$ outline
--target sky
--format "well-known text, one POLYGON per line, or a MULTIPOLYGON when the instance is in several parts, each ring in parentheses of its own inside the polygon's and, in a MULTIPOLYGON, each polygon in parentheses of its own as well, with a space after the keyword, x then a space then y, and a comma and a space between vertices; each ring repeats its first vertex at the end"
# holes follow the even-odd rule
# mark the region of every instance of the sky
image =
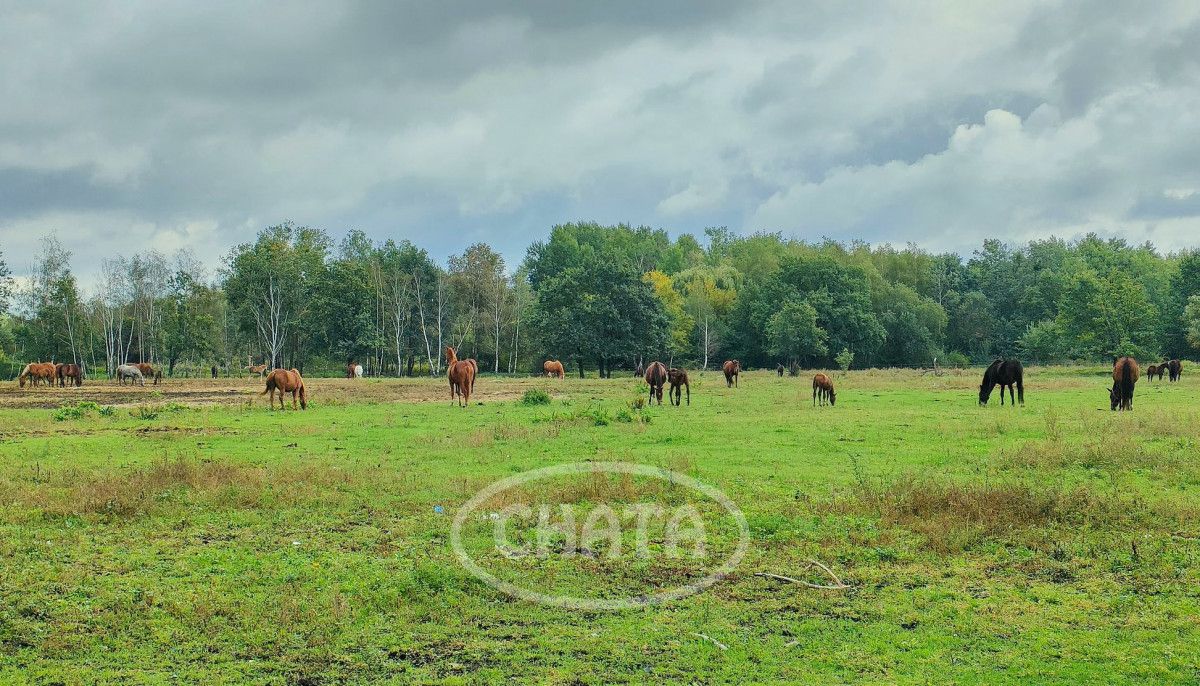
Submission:
POLYGON ((490 243, 513 265, 557 223, 582 220, 661 227, 676 235, 722 225, 743 233, 770 231, 805 239, 858 239, 970 254, 988 236, 1016 242, 1052 235, 1070 238, 1093 232, 1171 250, 1200 245, 1200 2, 980 2, 616 0, 601 2, 173 2, 136 0, 32 3, 0 0, 0 252, 17 275, 28 269, 42 237, 51 233, 74 252, 74 270, 85 285, 95 280, 103 256, 189 249, 214 273, 232 245, 252 240, 258 229, 288 220, 325 229, 336 238, 356 228, 379 240, 408 238, 441 259, 479 240, 490 243))

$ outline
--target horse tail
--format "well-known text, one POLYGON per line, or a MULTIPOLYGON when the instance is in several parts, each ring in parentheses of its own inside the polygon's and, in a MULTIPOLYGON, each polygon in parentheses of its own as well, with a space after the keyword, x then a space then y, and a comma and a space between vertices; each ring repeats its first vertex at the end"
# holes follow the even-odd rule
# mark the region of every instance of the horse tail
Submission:
POLYGON ((273 374, 267 377, 266 386, 263 392, 261 392, 259 396, 268 394, 269 392, 273 392, 276 388, 276 384, 275 379, 273 374))
POLYGON ((306 387, 304 383, 302 377, 299 382, 299 394, 300 404, 302 409, 307 409, 307 398, 306 387))

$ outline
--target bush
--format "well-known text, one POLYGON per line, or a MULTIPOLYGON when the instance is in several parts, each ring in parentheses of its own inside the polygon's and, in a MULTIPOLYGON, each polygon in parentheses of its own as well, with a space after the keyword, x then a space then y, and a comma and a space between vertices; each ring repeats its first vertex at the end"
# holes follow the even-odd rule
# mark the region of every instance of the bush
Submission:
POLYGON ((82 418, 88 416, 91 412, 95 411, 104 416, 111 416, 113 412, 112 407, 101 407, 97 403, 90 401, 81 401, 73 405, 68 404, 63 406, 53 414, 54 421, 64 421, 82 418))
POLYGON ((970 360, 967 356, 960 352, 955 351, 947 354, 945 360, 946 366, 954 368, 964 368, 970 366, 970 360))
POLYGON ((847 348, 843 348, 843 350, 835 357, 835 361, 843 371, 847 371, 853 362, 854 358, 854 354, 847 348))
POLYGON ((550 396, 545 390, 539 389, 530 389, 524 393, 520 402, 522 405, 529 406, 545 405, 550 404, 551 400, 550 396))

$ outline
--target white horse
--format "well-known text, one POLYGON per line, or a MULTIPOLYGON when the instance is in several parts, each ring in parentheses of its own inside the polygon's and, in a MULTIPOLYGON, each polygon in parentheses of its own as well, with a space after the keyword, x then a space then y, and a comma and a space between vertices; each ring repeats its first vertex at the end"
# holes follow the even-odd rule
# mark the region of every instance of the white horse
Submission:
POLYGON ((362 378, 364 373, 362 365, 355 364, 354 369, 354 378, 362 378))
POLYGON ((125 364, 117 367, 116 372, 116 376, 120 385, 124 385, 125 380, 128 379, 131 383, 135 380, 139 382, 141 386, 145 385, 144 377, 141 371, 136 366, 125 364))

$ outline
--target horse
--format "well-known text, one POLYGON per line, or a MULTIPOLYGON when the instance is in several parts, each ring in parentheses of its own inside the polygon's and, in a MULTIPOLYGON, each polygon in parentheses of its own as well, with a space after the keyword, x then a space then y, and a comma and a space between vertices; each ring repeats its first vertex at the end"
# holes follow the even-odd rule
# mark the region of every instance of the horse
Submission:
POLYGON ((453 347, 447 346, 445 350, 447 362, 447 370, 450 387, 452 402, 457 402, 461 408, 469 406, 471 393, 477 372, 477 363, 474 359, 459 360, 453 347))
POLYGON ((681 400, 682 390, 686 389, 687 404, 690 406, 690 387, 688 375, 685 369, 672 368, 668 370, 667 375, 669 386, 668 394, 670 402, 673 406, 679 406, 682 404, 681 400))
POLYGON ((83 372, 81 366, 74 364, 60 364, 56 366, 56 375, 59 381, 60 387, 65 387, 67 378, 72 379, 74 386, 79 387, 82 385, 83 372))
POLYGON ((211 378, 213 379, 217 379, 218 377, 218 368, 216 365, 212 365, 211 368, 211 378))
POLYGON ((986 369, 979 391, 978 399, 979 405, 986 405, 993 390, 996 385, 1001 386, 1001 405, 1004 406, 1004 392, 1007 387, 1013 406, 1019 402, 1022 406, 1024 402, 1023 391, 1023 368, 1019 360, 1011 360, 997 359, 986 369), (1013 386, 1015 385, 1016 389, 1015 396, 1013 386))
POLYGON ((1176 359, 1173 359, 1168 362, 1168 367, 1169 381, 1173 382, 1181 380, 1182 364, 1180 360, 1176 359))
POLYGON ((785 372, 785 368, 783 364, 779 363, 776 368, 776 370, 778 377, 782 378, 785 372))
POLYGON ((363 377, 363 367, 351 360, 346 367, 345 373, 347 379, 357 379, 363 377))
POLYGON ((835 406, 836 394, 833 383, 830 377, 823 373, 817 373, 813 378, 813 405, 816 406, 819 398, 821 407, 825 405, 827 400, 830 406, 835 406))
POLYGON ((157 370, 148 363, 141 362, 134 365, 141 371, 144 377, 153 379, 153 384, 158 385, 162 378, 161 370, 157 370))
POLYGON ((644 365, 639 361, 636 366, 634 372, 634 377, 643 377, 645 370, 644 365))
POLYGON ((1153 381, 1155 376, 1158 375, 1160 381, 1161 380, 1162 370, 1166 368, 1166 365, 1161 367, 1158 365, 1152 365, 1147 366, 1146 373, 1148 380, 1153 381))
POLYGON ((544 362, 543 367, 546 376, 553 378, 565 379, 565 369, 561 361, 549 360, 544 362))
POLYGON ((738 383, 738 377, 741 369, 739 360, 728 360, 723 363, 722 368, 728 387, 736 387, 738 383))
POLYGON ((1114 383, 1110 393, 1110 409, 1114 411, 1119 410, 1132 410, 1132 403, 1135 385, 1139 378, 1140 370, 1136 360, 1130 357, 1121 357, 1115 361, 1112 375, 1114 383))
POLYGON ((307 409, 307 398, 305 384, 300 373, 297 369, 293 368, 289 370, 275 369, 267 376, 265 389, 259 396, 270 393, 269 403, 273 411, 275 392, 279 392, 280 410, 286 410, 284 399, 284 393, 292 393, 293 408, 295 411, 298 397, 300 409, 307 409))
POLYGON ((29 363, 24 367, 22 371, 18 376, 19 387, 23 388, 28 380, 31 386, 36 386, 40 383, 44 382, 49 385, 53 385, 56 378, 56 366, 52 363, 29 363))
POLYGON ((120 385, 124 385, 124 382, 128 379, 131 383, 136 380, 141 386, 145 386, 145 379, 141 370, 138 366, 129 364, 118 365, 115 371, 116 377, 120 385))
POLYGON ((259 365, 251 365, 247 366, 251 379, 254 375, 258 375, 261 378, 265 377, 268 371, 269 364, 263 364, 259 365))
POLYGON ((663 386, 667 379, 668 373, 667 368, 660 361, 653 361, 646 368, 644 376, 645 380, 649 385, 649 389, 650 403, 652 404, 656 398, 660 407, 663 394, 663 386))

